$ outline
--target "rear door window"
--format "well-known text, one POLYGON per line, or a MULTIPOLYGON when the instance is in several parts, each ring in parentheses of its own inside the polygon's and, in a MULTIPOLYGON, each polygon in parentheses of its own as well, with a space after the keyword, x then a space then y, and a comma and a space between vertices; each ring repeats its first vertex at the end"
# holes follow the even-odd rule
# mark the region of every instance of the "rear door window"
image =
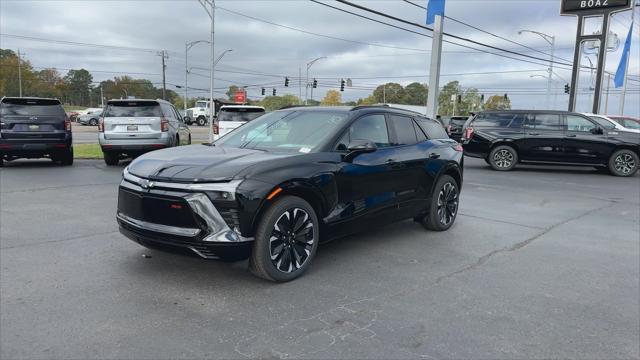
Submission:
POLYGON ((116 102, 107 105, 104 117, 162 117, 163 114, 159 103, 150 101, 134 101, 130 102, 116 102))
POLYGON ((395 115, 390 115, 390 124, 393 131, 395 135, 395 141, 393 145, 399 146, 402 145, 412 145, 417 143, 417 138, 414 126, 413 121, 410 117, 395 115))
POLYGON ((0 105, 0 114, 4 116, 45 116, 66 117, 66 113, 58 100, 38 99, 5 99, 0 105))
POLYGON ((558 114, 530 114, 527 118, 525 127, 529 129, 541 130, 558 131, 562 130, 562 126, 561 116, 558 114))

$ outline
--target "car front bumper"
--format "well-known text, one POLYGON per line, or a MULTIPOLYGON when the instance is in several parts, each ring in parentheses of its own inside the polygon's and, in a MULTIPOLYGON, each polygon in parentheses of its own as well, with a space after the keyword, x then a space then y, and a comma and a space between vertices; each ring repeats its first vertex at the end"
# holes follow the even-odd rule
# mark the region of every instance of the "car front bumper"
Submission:
POLYGON ((229 219, 222 216, 220 212, 205 193, 187 190, 184 184, 153 182, 128 174, 125 170, 125 176, 120 185, 118 203, 118 211, 116 217, 122 234, 143 246, 171 252, 198 256, 202 258, 229 261, 243 260, 249 257, 254 238, 244 238, 234 224, 231 230, 229 219))

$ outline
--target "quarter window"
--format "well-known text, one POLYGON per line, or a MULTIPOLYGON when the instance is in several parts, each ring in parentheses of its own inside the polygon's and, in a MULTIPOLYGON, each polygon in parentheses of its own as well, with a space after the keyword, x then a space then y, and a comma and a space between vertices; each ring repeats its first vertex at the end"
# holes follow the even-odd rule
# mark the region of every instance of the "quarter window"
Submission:
POLYGON ((429 139, 448 139, 449 137, 442 125, 438 122, 430 119, 418 119, 417 123, 421 129, 425 132, 429 139))
POLYGON ((585 118, 573 115, 567 115, 566 119, 567 123, 567 130, 577 132, 589 132, 595 128, 596 128, 596 125, 587 119, 585 118))
POLYGON ((396 137, 396 142, 398 142, 393 145, 412 145, 417 143, 417 138, 412 119, 408 117, 395 115, 390 115, 390 119, 391 125, 395 133, 396 137))

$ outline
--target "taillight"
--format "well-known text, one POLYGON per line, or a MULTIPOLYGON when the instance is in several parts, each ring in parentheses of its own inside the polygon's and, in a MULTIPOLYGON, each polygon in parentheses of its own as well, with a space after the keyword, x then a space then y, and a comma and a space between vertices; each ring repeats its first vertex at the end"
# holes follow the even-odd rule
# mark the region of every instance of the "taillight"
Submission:
POLYGON ((64 123, 65 129, 65 131, 70 131, 72 130, 71 123, 70 119, 68 118, 66 118, 64 123))
POLYGON ((470 140, 472 138, 474 131, 472 127, 468 127, 465 129, 465 133, 464 137, 466 140, 470 140))
POLYGON ((164 132, 168 132, 169 130, 169 122, 166 118, 162 118, 161 121, 161 131, 164 132))
POLYGON ((449 135, 451 135, 451 125, 447 125, 447 126, 446 130, 449 135))
POLYGON ((219 134, 219 128, 217 124, 213 124, 213 133, 217 135, 219 134))
POLYGON ((98 123, 98 131, 100 132, 104 132, 104 118, 102 117, 100 117, 98 123))

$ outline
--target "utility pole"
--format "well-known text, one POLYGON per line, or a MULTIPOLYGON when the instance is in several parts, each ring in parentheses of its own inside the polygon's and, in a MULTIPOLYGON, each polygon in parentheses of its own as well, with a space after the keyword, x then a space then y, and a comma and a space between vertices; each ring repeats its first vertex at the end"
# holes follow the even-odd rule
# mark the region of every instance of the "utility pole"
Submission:
POLYGON ((299 66, 299 100, 301 103, 302 99, 302 86, 301 70, 301 66, 299 66))
POLYGON ((162 61, 162 84, 163 82, 162 96, 163 100, 166 100, 166 79, 165 75, 166 69, 165 61, 166 51, 164 50, 161 51, 162 61))
POLYGON ((209 143, 213 143, 214 139, 214 135, 213 131, 214 125, 215 105, 214 96, 214 80, 215 68, 214 53, 215 45, 214 47, 215 29, 215 0, 198 0, 199 4, 204 8, 210 18, 210 81, 209 117, 209 143))
POLYGON ((383 104, 386 104, 386 84, 387 83, 383 84, 383 104))
POLYGON ((608 114, 608 106, 609 98, 610 86, 610 82, 611 74, 608 72, 606 73, 607 77, 606 93, 605 98, 605 114, 608 114))
MULTIPOLYGON (((322 56, 324 57, 319 57, 307 63, 306 68, 306 80, 305 99, 305 105, 307 105, 307 94, 309 86, 309 70, 312 65, 317 61, 322 59, 326 59, 326 57, 322 56)), ((311 87, 311 100, 313 100, 313 87, 311 87)))
MULTIPOLYGON (((625 100, 626 96, 627 84, 628 83, 627 78, 628 71, 629 67, 631 51, 627 55, 626 67, 625 68, 623 86, 622 86, 620 102, 620 109, 619 113, 620 115, 624 115, 625 100)), ((632 29, 634 25, 635 15, 635 7, 639 5, 635 4, 635 0, 634 1, 634 5, 631 9, 632 13, 631 20, 631 27, 632 29)))
POLYGON ((438 100, 439 82, 441 62, 442 38, 443 16, 438 14, 435 17, 433 31, 433 35, 430 67, 429 72, 429 85, 427 101, 426 116, 435 120, 438 112, 438 100))
POLYGON ((188 55, 189 43, 185 43, 185 75, 184 96, 183 106, 184 110, 184 116, 186 116, 187 107, 188 91, 188 71, 189 73, 188 66, 188 55))
POLYGON ((20 50, 19 48, 17 52, 18 60, 18 70, 19 88, 19 97, 22 97, 22 86, 21 67, 21 57, 20 50))
POLYGON ((104 102, 103 87, 101 83, 100 87, 101 103, 101 107, 104 108, 104 102))

